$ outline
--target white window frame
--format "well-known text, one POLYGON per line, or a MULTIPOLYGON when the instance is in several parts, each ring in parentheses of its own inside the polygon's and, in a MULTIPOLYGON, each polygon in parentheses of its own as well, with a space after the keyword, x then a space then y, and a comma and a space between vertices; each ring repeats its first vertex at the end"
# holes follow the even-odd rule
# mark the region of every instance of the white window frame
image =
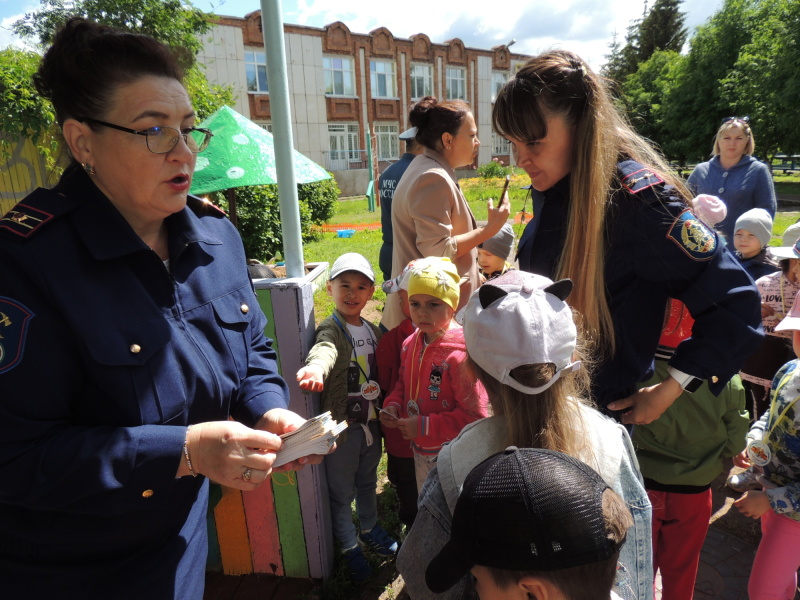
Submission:
POLYGON ((328 132, 331 170, 348 170, 350 162, 360 162, 362 157, 359 147, 359 127, 357 123, 328 123, 328 132))
POLYGON ((510 143, 507 139, 500 135, 492 131, 492 155, 510 155, 510 143))
POLYGON ((446 99, 455 99, 466 100, 466 70, 462 67, 446 66, 446 99))
POLYGON ((397 82, 395 62, 392 60, 370 59, 370 92, 372 98, 397 98, 397 82))
POLYGON ((495 101, 500 90, 505 84, 508 80, 508 76, 507 72, 503 71, 492 71, 492 92, 491 101, 494 102, 495 101))
POLYGON ((412 63, 410 72, 411 86, 411 99, 415 101, 419 100, 426 96, 433 96, 433 65, 424 63, 412 63))
POLYGON ((325 88, 325 93, 328 96, 341 97, 355 97, 354 59, 349 56, 323 56, 323 65, 325 88), (341 64, 336 64, 340 60, 341 64))
POLYGON ((247 90, 249 94, 269 94, 269 89, 268 78, 266 68, 266 54, 264 50, 254 49, 245 49, 244 53, 245 61, 245 69, 247 85, 247 90), (253 72, 256 89, 251 89, 250 85, 251 79, 249 74, 253 72), (260 75, 263 75, 264 90, 262 88, 260 75))
POLYGON ((374 125, 374 133, 376 140, 376 149, 377 159, 382 161, 397 160, 399 157, 399 129, 398 124, 379 123, 374 125))

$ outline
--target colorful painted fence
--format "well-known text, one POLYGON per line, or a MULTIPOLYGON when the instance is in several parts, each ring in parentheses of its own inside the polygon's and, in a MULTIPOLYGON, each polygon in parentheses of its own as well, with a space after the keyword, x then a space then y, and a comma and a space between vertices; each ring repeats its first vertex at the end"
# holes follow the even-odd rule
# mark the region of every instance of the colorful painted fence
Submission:
MULTIPOLYGON (((213 490, 209 515, 209 569, 223 571, 227 574, 265 573, 280 576, 325 578, 330 575, 333 564, 333 544, 324 470, 318 465, 296 472, 274 473, 270 485, 263 485, 251 493, 218 486, 213 490)), ((318 263, 304 278, 294 278, 256 281, 259 302, 269 321, 265 334, 274 341, 282 374, 291 382, 302 363, 314 335, 313 297, 315 286, 326 277, 327 263, 318 263)), ((290 409, 304 416, 312 416, 319 413, 318 397, 302 394, 297 386, 291 386, 290 409)))
POLYGON ((55 179, 50 177, 45 166, 45 162, 31 141, 27 139, 22 139, 13 144, 10 158, 0 158, 0 215, 4 214, 27 195, 39 187, 50 187, 55 184, 55 179))

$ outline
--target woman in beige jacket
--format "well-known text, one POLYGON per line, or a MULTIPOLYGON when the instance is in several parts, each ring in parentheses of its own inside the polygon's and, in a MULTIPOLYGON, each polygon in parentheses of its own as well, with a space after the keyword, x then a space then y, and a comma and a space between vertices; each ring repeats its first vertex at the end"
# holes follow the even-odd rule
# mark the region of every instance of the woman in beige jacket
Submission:
MULTIPOLYGON (((488 223, 479 227, 456 180, 455 169, 473 163, 480 145, 474 116, 465 102, 458 100, 439 102, 431 96, 424 98, 413 106, 409 118, 411 124, 417 128, 416 140, 425 150, 413 160, 402 177, 394 194, 392 209, 393 242, 392 277, 396 277, 411 260, 431 256, 449 257, 465 280, 461 287, 459 308, 464 305, 479 284, 476 247, 495 235, 507 221, 509 214, 509 204, 507 194, 502 197, 499 206, 495 208, 492 200, 488 200, 488 223)), ((397 294, 388 295, 382 321, 384 327, 391 330, 403 320, 397 294)))

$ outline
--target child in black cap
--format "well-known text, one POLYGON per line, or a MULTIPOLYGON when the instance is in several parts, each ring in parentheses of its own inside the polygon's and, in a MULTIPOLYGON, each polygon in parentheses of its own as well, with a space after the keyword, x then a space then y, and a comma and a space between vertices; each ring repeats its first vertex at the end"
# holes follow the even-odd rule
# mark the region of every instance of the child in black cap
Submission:
POLYGON ((475 579, 477 592, 482 600, 503 599, 568 600, 607 600, 619 597, 612 591, 619 553, 632 519, 624 502, 593 469, 571 456, 553 450, 511 447, 481 462, 467 477, 454 511, 450 540, 430 563, 426 571, 426 583, 434 593, 443 593, 470 571, 475 579))

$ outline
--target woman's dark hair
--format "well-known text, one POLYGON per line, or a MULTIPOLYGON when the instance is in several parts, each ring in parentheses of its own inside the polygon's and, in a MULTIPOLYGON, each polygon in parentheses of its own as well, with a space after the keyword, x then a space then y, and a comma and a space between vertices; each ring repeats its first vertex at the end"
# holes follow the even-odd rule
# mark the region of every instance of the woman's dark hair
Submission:
POLYGON ((66 119, 101 118, 108 112, 112 95, 119 86, 131 83, 145 76, 165 77, 182 81, 183 72, 174 53, 169 47, 149 36, 128 32, 92 22, 81 17, 72 17, 55 35, 52 46, 47 50, 33 79, 34 84, 38 92, 53 103, 58 123, 61 127, 66 119))
POLYGON ((456 134, 470 110, 469 106, 466 102, 459 100, 450 100, 440 103, 435 97, 427 96, 416 103, 410 111, 409 118, 411 125, 417 127, 416 141, 424 146, 436 151, 440 151, 442 147, 441 137, 443 133, 456 134))

